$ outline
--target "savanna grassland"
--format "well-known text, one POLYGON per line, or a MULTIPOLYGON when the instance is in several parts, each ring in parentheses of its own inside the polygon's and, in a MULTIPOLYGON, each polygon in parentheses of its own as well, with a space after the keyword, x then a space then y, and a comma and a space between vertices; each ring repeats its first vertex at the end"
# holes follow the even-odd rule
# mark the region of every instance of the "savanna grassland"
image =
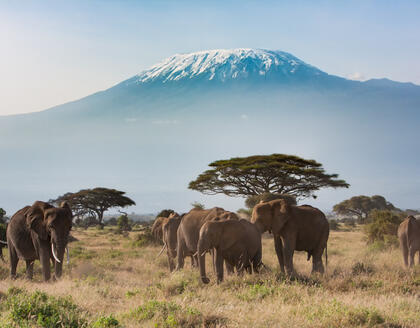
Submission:
POLYGON ((280 274, 272 240, 268 235, 263 240, 263 261, 268 268, 259 275, 229 276, 218 286, 207 255, 207 267, 211 281, 209 285, 203 285, 199 280, 198 270, 191 268, 189 258, 182 272, 168 273, 166 254, 157 257, 161 246, 150 242, 141 231, 131 231, 128 236, 115 233, 108 228, 83 230, 79 228, 73 229, 72 235, 78 240, 70 243, 71 265, 64 267, 63 279, 52 283, 41 283, 40 265, 36 263, 34 281, 30 282, 24 278, 24 264, 20 263, 18 268, 19 278, 13 281, 8 278, 8 264, 0 264, 0 327, 222 327, 420 327, 420 265, 413 270, 405 269, 402 263, 402 257, 398 248, 383 249, 377 245, 367 246, 360 227, 353 228, 347 227, 343 231, 331 231, 328 247, 328 267, 326 276, 310 276, 311 265, 306 260, 306 253, 296 253, 294 263, 300 278, 289 280, 280 274))

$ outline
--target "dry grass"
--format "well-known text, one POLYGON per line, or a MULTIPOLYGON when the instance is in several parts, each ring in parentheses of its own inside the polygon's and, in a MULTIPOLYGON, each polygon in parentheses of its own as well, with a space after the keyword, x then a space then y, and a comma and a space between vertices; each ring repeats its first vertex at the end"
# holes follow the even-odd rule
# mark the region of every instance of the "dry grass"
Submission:
MULTIPOLYGON (((22 288, 30 292, 40 290, 54 296, 71 296, 75 304, 87 312, 92 321, 102 315, 113 314, 123 327, 289 327, 420 327, 420 266, 410 271, 403 267, 400 251, 396 249, 382 251, 367 247, 361 231, 332 232, 328 243, 329 261, 326 276, 310 276, 311 265, 306 260, 306 253, 296 253, 294 266, 301 277, 291 281, 284 278, 278 271, 278 265, 271 238, 263 238, 263 261, 273 271, 250 276, 228 276, 221 285, 216 285, 211 267, 208 262, 210 285, 204 285, 199 282, 198 272, 190 268, 188 259, 184 271, 169 274, 165 256, 156 257, 161 246, 150 246, 136 247, 135 243, 137 232, 132 232, 126 237, 107 231, 90 230, 74 230, 73 235, 79 240, 71 244, 72 264, 64 269, 64 277, 56 283, 41 283, 39 262, 36 267, 34 282, 27 282, 23 276, 24 264, 19 265, 20 278, 14 282, 8 279, 8 267, 0 263, 0 295, 5 294, 11 286, 22 288)), ((0 313, 0 322, 8 313, 0 313)))

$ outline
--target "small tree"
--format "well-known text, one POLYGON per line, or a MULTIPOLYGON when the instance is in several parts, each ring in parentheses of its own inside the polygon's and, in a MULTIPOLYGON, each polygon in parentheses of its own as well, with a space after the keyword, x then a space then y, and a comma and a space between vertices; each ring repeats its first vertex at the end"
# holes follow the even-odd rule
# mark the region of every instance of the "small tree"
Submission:
POLYGON ((394 205, 387 201, 383 196, 377 195, 371 197, 362 195, 360 196, 355 196, 347 200, 345 200, 333 206, 333 211, 336 213, 342 215, 356 215, 358 218, 360 223, 365 223, 368 216, 371 211, 375 209, 382 210, 392 210, 399 211, 399 209, 395 208, 394 205))
POLYGON ((378 242, 384 242, 387 244, 397 244, 397 233, 399 225, 403 221, 404 217, 403 213, 397 214, 389 210, 378 210, 376 209, 371 211, 369 215, 369 219, 370 223, 365 226, 365 232, 367 236, 369 243, 378 242))
POLYGON ((131 231, 132 229, 130 222, 130 221, 127 215, 121 215, 117 220, 117 225, 119 230, 122 231, 131 231))
POLYGON ((296 156, 283 154, 273 154, 271 155, 263 155, 238 158, 232 158, 228 160, 219 160, 208 164, 211 168, 198 176, 197 179, 189 183, 189 188, 207 194, 212 195, 221 193, 229 196, 240 197, 247 197, 264 193, 279 194, 288 194, 300 199, 306 198, 311 196, 315 198, 315 192, 323 188, 330 187, 335 188, 350 187, 344 180, 339 180, 337 174, 326 174, 321 164, 313 160, 304 159, 296 156))
POLYGON ((0 223, 5 223, 4 218, 6 214, 6 211, 2 208, 0 208, 0 223))
POLYGON ((124 207, 134 205, 136 203, 125 195, 125 192, 114 189, 102 188, 95 188, 93 189, 87 189, 81 190, 75 193, 67 193, 50 202, 57 204, 61 203, 63 201, 67 201, 72 209, 74 216, 79 217, 84 217, 88 215, 94 215, 98 220, 100 225, 103 225, 103 216, 105 211, 115 207, 124 207))

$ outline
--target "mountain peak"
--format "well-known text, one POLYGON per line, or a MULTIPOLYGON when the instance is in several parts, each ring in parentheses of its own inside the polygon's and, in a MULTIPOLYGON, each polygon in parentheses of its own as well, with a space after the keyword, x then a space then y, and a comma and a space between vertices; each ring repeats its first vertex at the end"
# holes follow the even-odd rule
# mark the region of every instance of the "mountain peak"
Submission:
POLYGON ((136 83, 143 83, 159 81, 163 83, 171 81, 176 81, 190 79, 217 80, 223 82, 229 80, 242 79, 254 76, 265 77, 274 75, 289 76, 296 76, 303 72, 306 74, 320 75, 325 73, 290 54, 282 51, 276 51, 260 49, 240 48, 235 49, 221 49, 202 51, 185 54, 177 54, 168 58, 137 75, 135 79, 136 83))

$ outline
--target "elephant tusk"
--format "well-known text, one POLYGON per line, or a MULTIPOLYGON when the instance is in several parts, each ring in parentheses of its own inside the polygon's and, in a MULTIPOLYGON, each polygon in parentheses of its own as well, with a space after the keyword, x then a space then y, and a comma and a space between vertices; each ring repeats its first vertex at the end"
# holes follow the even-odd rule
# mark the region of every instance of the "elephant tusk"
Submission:
POLYGON ((55 260, 59 263, 61 263, 61 262, 58 258, 55 253, 54 245, 55 244, 51 243, 52 253, 55 260))
POLYGON ((201 253, 201 256, 203 256, 208 252, 206 251, 205 251, 201 253))
POLYGON ((158 256, 159 257, 163 252, 166 248, 167 247, 166 242, 163 247, 159 253, 158 256))
POLYGON ((7 245, 7 242, 0 240, 0 243, 3 244, 7 245))
POLYGON ((67 261, 67 265, 71 264, 70 263, 70 259, 68 246, 66 247, 67 261))

